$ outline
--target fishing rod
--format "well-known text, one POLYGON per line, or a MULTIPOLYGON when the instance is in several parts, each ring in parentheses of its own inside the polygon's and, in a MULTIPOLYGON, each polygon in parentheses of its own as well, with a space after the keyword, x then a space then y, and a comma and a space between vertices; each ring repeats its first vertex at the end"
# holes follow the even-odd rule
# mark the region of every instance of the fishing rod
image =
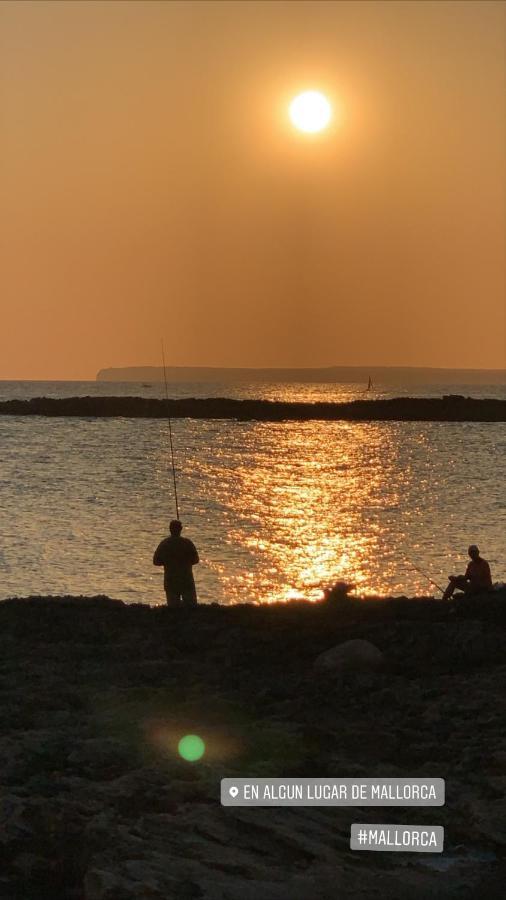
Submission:
POLYGON ((176 519, 179 520, 179 509, 176 477, 173 442, 171 418, 170 415, 170 403, 169 399, 167 377, 164 347, 164 343, 162 338, 161 343, 162 357, 164 374, 165 392, 167 407, 167 416, 169 428, 169 435, 172 471, 174 491, 176 514, 176 519))
POLYGON ((437 583, 432 579, 420 568, 410 559, 404 554, 404 559, 430 583, 434 586, 443 594, 445 593, 445 590, 437 583))

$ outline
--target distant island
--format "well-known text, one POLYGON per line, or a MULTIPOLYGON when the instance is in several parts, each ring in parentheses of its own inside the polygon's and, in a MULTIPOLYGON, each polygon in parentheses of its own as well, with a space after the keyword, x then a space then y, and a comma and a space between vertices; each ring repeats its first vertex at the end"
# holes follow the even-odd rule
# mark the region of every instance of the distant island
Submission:
MULTIPOLYGON (((318 368, 230 368, 208 367, 167 367, 166 373, 168 382, 201 382, 217 383, 226 382, 367 383, 369 378, 378 383, 403 385, 426 384, 482 384, 493 385, 506 383, 506 369, 456 369, 413 367, 343 366, 333 366, 318 368)), ((111 368, 100 369, 96 377, 97 382, 160 382, 164 380, 164 371, 162 367, 143 366, 139 367, 111 368)))

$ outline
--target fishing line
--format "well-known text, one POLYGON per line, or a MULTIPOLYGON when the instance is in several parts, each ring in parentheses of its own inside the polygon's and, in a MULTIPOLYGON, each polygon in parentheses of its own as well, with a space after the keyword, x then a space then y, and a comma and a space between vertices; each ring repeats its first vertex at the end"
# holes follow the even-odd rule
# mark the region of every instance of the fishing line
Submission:
POLYGON ((432 579, 420 568, 410 559, 404 554, 404 559, 418 572, 430 583, 434 586, 443 594, 445 593, 445 590, 437 583, 432 579))

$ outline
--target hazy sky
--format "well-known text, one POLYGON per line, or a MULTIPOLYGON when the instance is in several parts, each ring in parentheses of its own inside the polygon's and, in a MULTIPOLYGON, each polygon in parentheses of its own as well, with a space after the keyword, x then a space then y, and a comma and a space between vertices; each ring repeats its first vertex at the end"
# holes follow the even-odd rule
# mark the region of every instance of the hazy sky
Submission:
POLYGON ((295 366, 352 364, 499 367, 506 366, 505 277, 506 214, 505 65, 505 5, 499 2, 211 2, 7 2, 0 3, 0 287, 1 297, 0 378, 93 378, 101 366, 160 364, 160 338, 163 334, 170 365, 295 366), (290 98, 307 87, 325 92, 339 113, 328 132, 313 139, 294 132, 286 114, 290 98))

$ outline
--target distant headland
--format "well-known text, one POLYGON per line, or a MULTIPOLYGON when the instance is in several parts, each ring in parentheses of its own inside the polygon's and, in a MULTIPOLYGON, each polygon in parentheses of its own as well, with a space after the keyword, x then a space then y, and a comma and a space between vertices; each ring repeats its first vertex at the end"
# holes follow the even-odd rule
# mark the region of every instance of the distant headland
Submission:
MULTIPOLYGON (((493 385, 506 383, 506 369, 453 369, 420 367, 336 366, 317 368, 231 368, 209 367, 171 367, 166 368, 168 382, 194 382, 201 383, 242 382, 367 383, 369 377, 375 382, 386 384, 410 385, 419 384, 482 384, 493 385)), ((164 371, 162 367, 142 366, 138 367, 112 368, 101 369, 96 376, 96 381, 107 382, 160 382, 164 380, 164 371)))

